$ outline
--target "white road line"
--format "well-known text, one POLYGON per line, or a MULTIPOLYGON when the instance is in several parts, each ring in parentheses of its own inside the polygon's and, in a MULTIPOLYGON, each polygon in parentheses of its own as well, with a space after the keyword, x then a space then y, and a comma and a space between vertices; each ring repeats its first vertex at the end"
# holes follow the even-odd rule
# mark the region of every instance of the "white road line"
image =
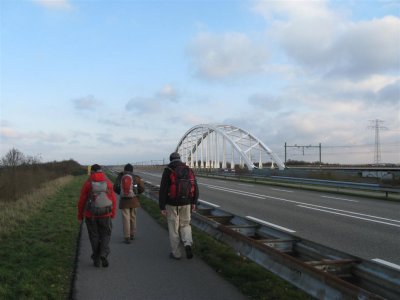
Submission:
POLYGON ((371 260, 381 264, 386 265, 390 267, 394 268, 398 270, 400 270, 400 265, 395 264, 381 259, 377 258, 371 260))
POLYGON ((320 197, 325 198, 338 200, 345 201, 354 202, 358 202, 360 201, 347 199, 343 198, 340 198, 328 196, 322 196, 320 197))
POLYGON ((160 177, 161 179, 162 175, 158 174, 157 174, 146 172, 140 172, 140 173, 151 176, 156 177, 160 177))
POLYGON ((146 183, 151 184, 153 183, 149 181, 145 181, 146 183))
POLYGON ((272 188, 270 189, 272 190, 284 192, 293 193, 293 191, 280 189, 272 188))
POLYGON ((228 192, 238 194, 247 196, 261 199, 265 199, 265 197, 261 195, 253 193, 240 191, 227 188, 215 186, 210 185, 206 184, 203 184, 206 186, 211 189, 214 189, 228 192))
MULTIPOLYGON (((349 211, 332 208, 324 206, 316 205, 288 199, 276 197, 241 191, 207 184, 201 184, 209 188, 239 194, 256 198, 263 199, 272 199, 291 203, 295 204, 299 206, 303 205, 307 208, 313 209, 318 209, 322 211, 330 210, 326 212, 334 213, 333 211, 340 212, 344 212, 347 217, 346 213, 347 214, 355 215, 364 216, 362 217, 353 217, 358 219, 371 220, 363 217, 370 217, 368 218, 378 219, 391 222, 400 223, 400 220, 397 220, 381 217, 365 214, 349 211)), ((398 225, 390 223, 379 221, 372 221, 375 222, 385 224, 398 227, 398 225)), ((336 213, 336 214, 340 215, 342 213, 336 213)))
POLYGON ((299 205, 297 206, 302 207, 308 209, 316 210, 338 215, 345 216, 353 218, 360 219, 372 222, 379 223, 400 228, 400 225, 376 220, 356 216, 352 215, 345 214, 327 210, 317 208, 304 205, 299 205))
POLYGON ((247 184, 243 184, 239 183, 237 185, 241 186, 254 187, 254 185, 247 184))
POLYGON ((346 213, 355 215, 359 215, 376 219, 379 219, 388 221, 393 222, 400 223, 400 220, 397 220, 386 218, 366 214, 358 213, 350 211, 343 210, 322 206, 310 204, 300 203, 308 206, 320 208, 326 209, 334 211, 338 211, 346 213))
POLYGON ((296 231, 280 226, 272 223, 267 222, 251 216, 246 216, 246 218, 257 222, 266 225, 277 228, 290 233, 295 233, 296 231))
POLYGON ((205 201, 200 199, 198 199, 198 200, 199 202, 212 206, 217 208, 221 206, 205 201))

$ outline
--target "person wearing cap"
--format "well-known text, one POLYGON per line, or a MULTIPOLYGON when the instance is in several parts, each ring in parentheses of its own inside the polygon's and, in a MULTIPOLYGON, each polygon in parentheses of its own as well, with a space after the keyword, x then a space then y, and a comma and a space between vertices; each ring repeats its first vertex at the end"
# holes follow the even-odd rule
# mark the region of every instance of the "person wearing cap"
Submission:
POLYGON ((159 206, 162 215, 167 217, 169 236, 171 249, 170 258, 179 260, 181 256, 180 242, 182 241, 188 259, 193 258, 192 247, 193 243, 191 225, 191 212, 195 210, 199 194, 197 183, 192 170, 181 161, 179 153, 173 152, 170 156, 170 162, 163 172, 159 192, 159 206), (194 192, 193 196, 181 198, 172 196, 171 187, 171 178, 173 178, 172 173, 182 166, 188 168, 193 175, 194 192))
POLYGON ((103 172, 101 168, 98 164, 93 164, 90 169, 90 175, 82 187, 78 204, 78 220, 81 221, 85 218, 85 221, 92 249, 92 253, 91 257, 95 267, 100 267, 100 261, 103 267, 108 267, 109 263, 107 258, 110 252, 109 244, 112 230, 112 219, 115 218, 116 206, 116 198, 114 193, 112 184, 103 172), (96 202, 100 203, 102 200, 102 204, 97 205, 96 202))
POLYGON ((138 175, 133 174, 133 166, 129 163, 124 166, 124 171, 119 173, 116 179, 113 187, 115 192, 120 195, 119 204, 119 209, 121 209, 123 226, 124 242, 129 245, 133 239, 134 241, 137 228, 136 223, 137 209, 140 205, 138 197, 139 194, 143 193, 145 189, 143 181, 138 175), (131 185, 130 189, 133 193, 129 196, 125 196, 121 195, 121 182, 124 175, 127 175, 131 177, 131 185))

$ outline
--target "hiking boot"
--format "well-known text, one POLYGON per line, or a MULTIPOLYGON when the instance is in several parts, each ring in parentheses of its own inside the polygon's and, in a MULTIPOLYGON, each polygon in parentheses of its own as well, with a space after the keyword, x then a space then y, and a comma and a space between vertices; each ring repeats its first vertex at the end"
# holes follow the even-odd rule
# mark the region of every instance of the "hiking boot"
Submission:
POLYGON ((128 238, 125 238, 124 242, 127 244, 128 244, 132 243, 130 242, 130 238, 126 237, 128 238))
POLYGON ((186 245, 188 246, 185 246, 186 255, 187 259, 191 259, 193 258, 192 247, 190 245, 186 245))
POLYGON ((181 258, 182 257, 178 257, 174 256, 172 252, 169 254, 169 258, 176 260, 180 260, 181 258))
POLYGON ((102 265, 104 267, 108 267, 109 266, 109 262, 108 262, 107 258, 102 256, 100 259, 101 259, 102 265))

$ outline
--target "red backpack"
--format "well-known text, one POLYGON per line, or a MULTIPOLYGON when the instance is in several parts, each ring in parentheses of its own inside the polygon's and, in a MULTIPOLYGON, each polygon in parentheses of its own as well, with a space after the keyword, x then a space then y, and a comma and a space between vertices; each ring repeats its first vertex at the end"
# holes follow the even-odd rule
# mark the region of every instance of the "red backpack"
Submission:
POLYGON ((128 174, 124 174, 121 179, 121 186, 120 197, 123 198, 133 198, 135 195, 134 188, 134 184, 132 175, 128 174))
POLYGON ((169 192, 168 194, 171 199, 177 199, 175 200, 184 199, 189 199, 195 197, 195 177, 193 171, 189 167, 185 165, 180 165, 182 166, 178 166, 174 169, 169 168, 171 172, 170 173, 170 179, 171 183, 169 192))

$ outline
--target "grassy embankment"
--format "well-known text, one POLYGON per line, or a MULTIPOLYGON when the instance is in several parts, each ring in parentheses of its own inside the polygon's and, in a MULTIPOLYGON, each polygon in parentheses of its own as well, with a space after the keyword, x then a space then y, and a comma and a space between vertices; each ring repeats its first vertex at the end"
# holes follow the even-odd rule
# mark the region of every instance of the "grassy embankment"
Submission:
POLYGON ((87 176, 67 176, 56 179, 45 184, 40 188, 17 200, 0 203, 0 299, 67 299, 69 295, 71 282, 73 274, 76 249, 79 232, 79 224, 76 218, 76 205, 80 189, 87 176))

